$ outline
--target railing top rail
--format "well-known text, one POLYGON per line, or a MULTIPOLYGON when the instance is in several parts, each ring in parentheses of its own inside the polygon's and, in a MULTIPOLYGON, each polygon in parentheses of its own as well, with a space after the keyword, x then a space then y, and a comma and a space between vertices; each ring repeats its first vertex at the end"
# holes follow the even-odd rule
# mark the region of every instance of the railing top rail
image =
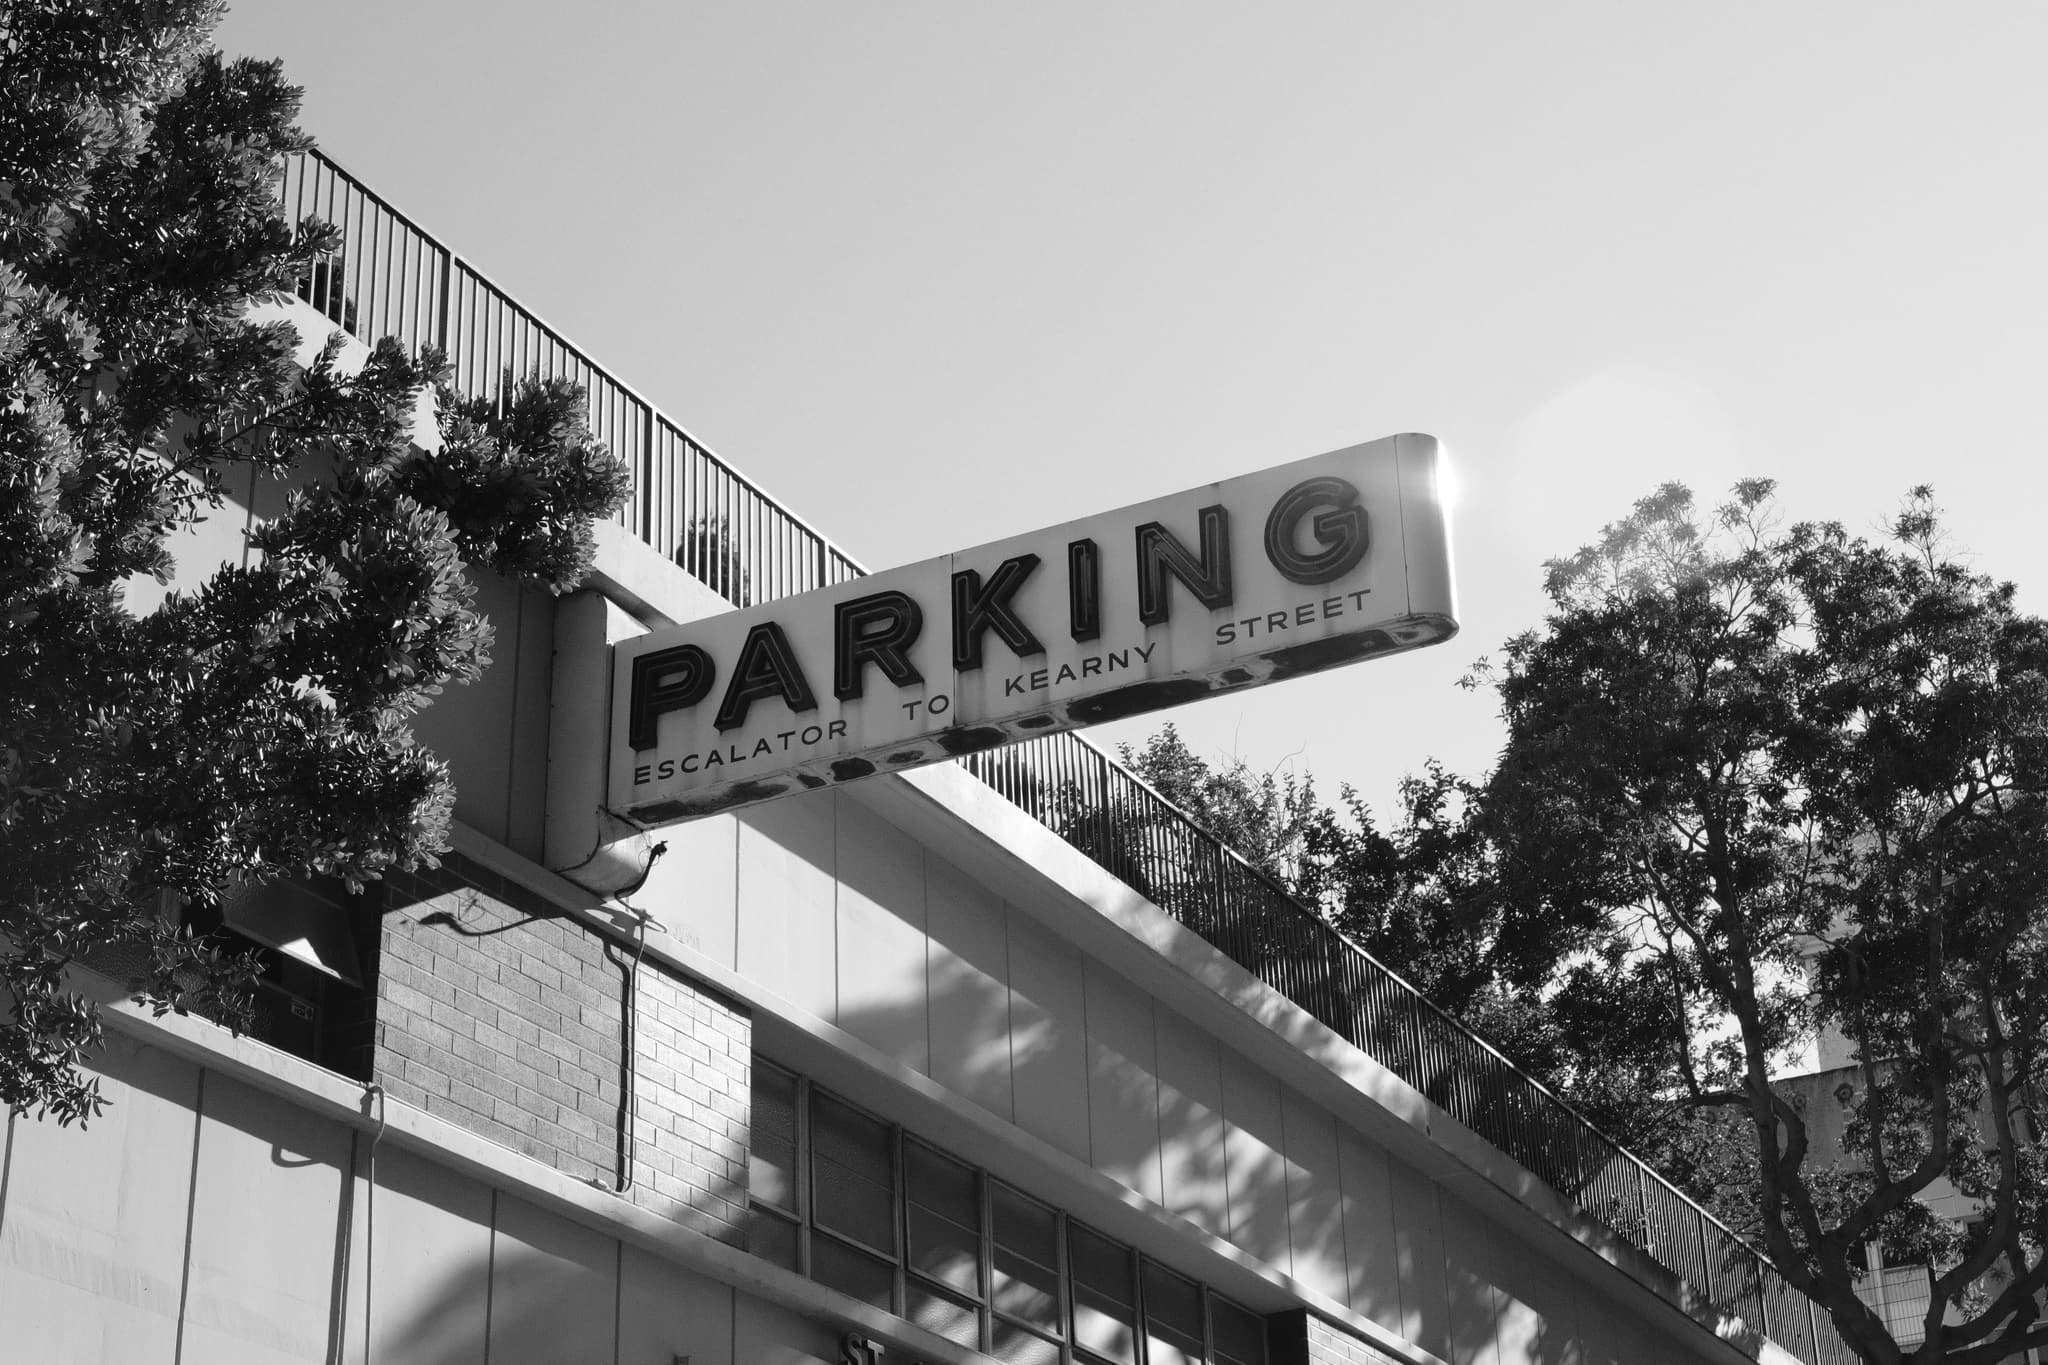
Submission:
POLYGON ((750 477, 742 474, 639 390, 593 359, 589 350, 577 344, 511 293, 409 215, 392 206, 338 160, 323 149, 315 146, 305 153, 394 216, 445 256, 451 269, 458 266, 549 334, 554 340, 627 397, 646 408, 656 422, 664 424, 743 485, 775 507, 778 513, 819 542, 824 548, 861 573, 867 572, 860 562, 750 477))

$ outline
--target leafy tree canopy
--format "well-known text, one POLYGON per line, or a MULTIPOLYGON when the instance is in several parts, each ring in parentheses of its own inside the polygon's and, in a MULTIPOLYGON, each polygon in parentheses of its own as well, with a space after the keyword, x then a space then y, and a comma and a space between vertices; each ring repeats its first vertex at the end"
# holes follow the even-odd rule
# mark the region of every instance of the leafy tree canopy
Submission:
POLYGON ((276 191, 283 157, 310 144, 294 123, 299 99, 274 62, 226 60, 208 44, 222 7, 207 0, 15 0, 0 16, 0 394, 0 934, 0 1102, 73 1120, 98 1112, 98 1088, 77 1066, 101 1036, 97 1012, 64 982, 68 963, 117 947, 148 950, 147 988, 160 1008, 232 1010, 249 968, 171 928, 161 911, 171 898, 210 904, 232 883, 320 872, 356 881, 431 859, 445 843, 453 795, 445 765, 414 742, 405 721, 448 683, 470 680, 487 664, 488 624, 473 610, 473 565, 555 592, 573 586, 590 562, 589 520, 618 505, 627 475, 584 426, 582 393, 562 382, 514 382, 488 403, 449 393, 440 357, 383 342, 351 373, 337 337, 308 369, 293 365, 294 329, 251 321, 250 304, 286 295, 336 243, 331 228, 284 219, 276 191), (250 539, 257 553, 140 615, 127 604, 136 580, 167 580, 191 528, 225 509, 227 480, 249 473, 295 492, 250 539), (413 443, 415 400, 433 390, 438 450, 413 443))
POLYGON ((1509 642, 1497 682, 1509 739, 1479 804, 1483 831, 1496 850, 1499 900, 1516 939, 1563 942, 1615 964, 1617 993, 1657 1020, 1665 1056, 1659 1093, 1701 1110, 1725 1112, 1743 1134, 1750 1225, 1787 1278, 1826 1307, 1847 1340, 1873 1362, 1902 1357, 1853 1288, 1868 1242, 1934 1267, 1934 1293, 1917 1362, 2003 1360, 2035 1329, 2048 1235, 2048 1195, 2037 1123, 2044 1010, 2048 1003, 2048 623, 2017 610, 2013 591, 1948 556, 1928 490, 1917 490, 1881 540, 1852 537, 1833 523, 1777 527, 1768 482, 1750 481, 1710 517, 1676 484, 1643 501, 1596 544, 1550 566, 1546 626, 1509 642), (1772 1081, 1823 1027, 1846 1036, 1859 1071, 1842 1151, 1819 1141, 1808 1113, 1772 1081), (1974 1201, 1980 1214, 1961 1223, 1932 1217, 1925 1202, 1948 1187, 1974 1201))
POLYGON ((1546 574, 1551 613, 1470 681, 1497 690, 1508 735, 1496 769, 1474 782, 1432 768, 1405 783, 1394 823, 1383 831, 1348 789, 1332 807, 1304 780, 1203 763, 1169 729, 1124 757, 1155 785, 1378 957, 1548 1082, 1768 1253, 1793 1285, 1816 1299, 1865 1360, 1987 1363, 2038 1337, 2048 1206, 2039 1124, 2048 934, 2048 624, 2016 609, 2013 592, 1947 555, 1929 492, 1918 489, 1882 538, 1855 538, 1834 524, 1779 525, 1768 481, 1747 481, 1711 514, 1670 484, 1546 574), (1904 1355, 1854 1290, 1873 1242, 1891 1263, 1931 1265, 1935 1291, 1923 1345, 1904 1355), (1841 1123, 1823 1122, 1783 1082, 1824 1029, 1846 1040, 1855 1064, 1841 1123), (1933 1215, 1928 1203, 1954 1191, 1979 1211, 1961 1222, 1933 1215))

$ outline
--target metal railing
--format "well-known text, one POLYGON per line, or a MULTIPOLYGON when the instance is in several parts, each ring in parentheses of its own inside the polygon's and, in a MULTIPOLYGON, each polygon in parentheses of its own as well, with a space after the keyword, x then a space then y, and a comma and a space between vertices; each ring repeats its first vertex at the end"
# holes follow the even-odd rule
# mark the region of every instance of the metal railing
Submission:
MULTIPOLYGON (((1102 751, 1073 734, 1032 739, 957 760, 969 771, 1559 1191, 1726 1310, 1811 1365, 1848 1365, 1854 1358, 1828 1319, 1747 1243, 1560 1099, 1102 751)), ((294 221, 313 215, 342 229, 342 244, 300 280, 299 295, 365 342, 392 334, 411 348, 432 344, 446 352, 458 391, 492 397, 509 378, 567 377, 587 390, 593 433, 629 462, 635 492, 616 520, 740 607, 850 580, 865 572, 849 556, 690 437, 681 427, 317 150, 288 160, 282 202, 294 221)))
POLYGON ((836 546, 693 439, 686 430, 325 155, 315 151, 288 158, 281 186, 282 205, 295 222, 314 216, 341 229, 342 244, 300 279, 298 294, 339 326, 366 342, 393 335, 412 350, 430 344, 442 350, 452 367, 451 386, 471 397, 493 397, 509 379, 567 377, 587 391, 591 432, 629 464, 634 494, 615 518, 624 528, 698 576, 740 606, 858 578, 864 571, 836 546))

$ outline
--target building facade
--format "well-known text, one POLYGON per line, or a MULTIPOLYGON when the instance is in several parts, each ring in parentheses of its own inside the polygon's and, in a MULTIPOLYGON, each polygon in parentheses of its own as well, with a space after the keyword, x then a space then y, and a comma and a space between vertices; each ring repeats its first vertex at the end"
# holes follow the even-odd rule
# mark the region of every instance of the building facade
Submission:
MULTIPOLYGON (((222 927, 259 945, 268 962, 257 1030, 239 1037, 196 1017, 153 1017, 88 968, 77 979, 108 1002, 111 1044, 95 1064, 113 1106, 84 1131, 16 1115, 0 1167, 0 1314, 12 1359, 35 1362, 617 1362, 621 1365, 970 1362, 1264 1365, 1814 1361, 1844 1358, 1820 1319, 1738 1242, 1387 974, 1305 920, 1099 754, 1067 739, 802 794, 644 834, 607 817, 587 759, 605 743, 608 646, 636 634, 854 575, 858 568, 333 165, 308 156, 286 178, 287 203, 342 224, 348 244, 286 311, 314 347, 330 327, 447 344, 467 385, 514 370, 569 374, 591 388, 594 426, 635 468, 636 501, 600 534, 597 573, 568 599, 486 582, 497 660, 479 683, 441 699, 416 728, 452 765, 460 793, 455 848, 439 869, 393 875, 359 895, 319 883, 266 889, 228 907, 222 927)), ((180 563, 190 571, 245 554, 242 519, 207 524, 180 563)), ((248 476, 235 507, 258 518, 283 492, 248 476)))

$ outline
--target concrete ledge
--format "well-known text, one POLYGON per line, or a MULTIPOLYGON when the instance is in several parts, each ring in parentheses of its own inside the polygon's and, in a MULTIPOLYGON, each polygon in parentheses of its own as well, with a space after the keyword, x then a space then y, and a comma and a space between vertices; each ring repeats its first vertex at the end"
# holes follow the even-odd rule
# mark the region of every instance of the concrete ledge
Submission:
POLYGON ((592 572, 586 583, 623 607, 648 629, 658 629, 735 610, 734 605, 618 523, 607 521, 593 525, 597 548, 592 572))

